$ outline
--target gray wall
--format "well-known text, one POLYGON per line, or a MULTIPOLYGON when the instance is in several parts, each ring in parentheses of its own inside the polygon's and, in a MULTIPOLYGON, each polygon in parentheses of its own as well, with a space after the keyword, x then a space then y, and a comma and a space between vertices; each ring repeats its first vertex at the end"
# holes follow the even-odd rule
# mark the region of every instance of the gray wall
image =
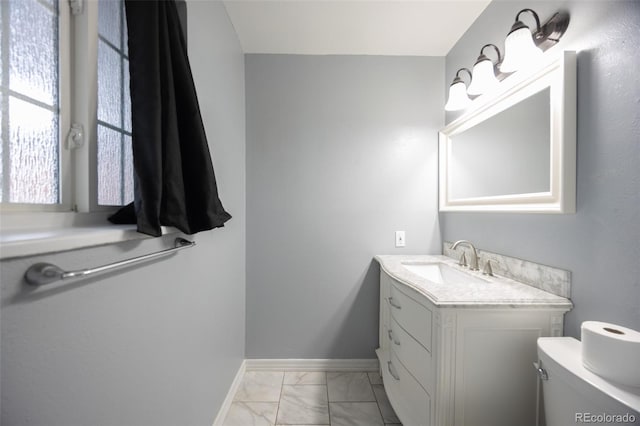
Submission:
POLYGON ((225 228, 199 234, 195 238, 197 246, 166 259, 80 282, 59 284, 31 292, 21 279, 25 269, 34 262, 49 261, 66 268, 82 268, 152 252, 169 246, 174 236, 43 256, 4 261, 1 265, 1 342, 2 424, 56 426, 112 425, 142 426, 153 425, 211 425, 235 375, 244 357, 245 303, 245 212, 244 59, 234 31, 220 2, 190 2, 188 6, 190 56, 217 176, 221 199, 233 218, 225 228))
POLYGON ((458 68, 472 66, 484 43, 496 43, 500 48, 518 10, 530 6, 545 20, 558 9, 564 8, 571 13, 571 23, 565 36, 555 49, 578 50, 577 209, 576 215, 558 215, 450 213, 439 215, 443 238, 450 241, 465 238, 488 250, 566 269, 572 272, 572 299, 576 308, 565 317, 565 334, 579 338, 581 321, 602 320, 640 329, 640 89, 638 77, 640 65, 640 1, 576 2, 499 2, 492 2, 446 57, 446 88, 458 68))
POLYGON ((412 253, 436 253, 441 251, 437 220, 437 131, 443 124, 444 58, 348 56, 246 55, 247 130, 247 358, 374 358, 377 345, 379 270, 372 258, 375 254, 412 253), (407 248, 394 249, 395 230, 406 230, 407 248))

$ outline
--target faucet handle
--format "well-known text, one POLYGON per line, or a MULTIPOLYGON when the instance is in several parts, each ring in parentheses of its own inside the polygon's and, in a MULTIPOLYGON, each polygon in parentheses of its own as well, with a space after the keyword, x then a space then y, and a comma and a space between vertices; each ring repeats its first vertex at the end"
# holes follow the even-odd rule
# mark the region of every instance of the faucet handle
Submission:
POLYGON ((466 257, 464 252, 463 252, 459 259, 458 265, 464 267, 468 266, 467 265, 466 257))
POLYGON ((490 260, 487 260, 487 261, 483 269, 482 275, 494 276, 493 274, 491 265, 490 260))

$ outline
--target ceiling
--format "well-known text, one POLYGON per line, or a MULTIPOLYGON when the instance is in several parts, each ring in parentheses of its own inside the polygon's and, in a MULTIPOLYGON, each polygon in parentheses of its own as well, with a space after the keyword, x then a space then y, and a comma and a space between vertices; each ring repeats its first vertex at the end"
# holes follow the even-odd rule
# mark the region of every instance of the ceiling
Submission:
POLYGON ((327 54, 370 55, 445 56, 453 46, 492 0, 416 0, 412 1, 396 0, 256 0, 225 0, 224 4, 245 53, 267 53, 323 55, 327 54))

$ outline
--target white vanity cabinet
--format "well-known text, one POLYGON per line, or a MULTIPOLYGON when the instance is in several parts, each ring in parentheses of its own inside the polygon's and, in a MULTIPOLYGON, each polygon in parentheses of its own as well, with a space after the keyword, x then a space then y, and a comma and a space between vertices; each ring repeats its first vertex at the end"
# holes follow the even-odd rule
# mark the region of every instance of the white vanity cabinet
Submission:
POLYGON ((415 425, 432 425, 433 397, 435 386, 434 362, 431 355, 432 331, 432 311, 423 304, 401 291, 386 273, 381 272, 380 345, 378 353, 383 381, 388 397, 404 426, 415 425))
POLYGON ((428 288, 423 291, 393 277, 381 267, 380 282, 380 346, 377 351, 385 389, 391 403, 404 426, 535 426, 537 419, 537 375, 532 363, 537 360, 536 343, 538 336, 562 336, 563 314, 571 308, 570 301, 561 297, 566 303, 542 303, 508 304, 442 303, 434 302, 428 288))

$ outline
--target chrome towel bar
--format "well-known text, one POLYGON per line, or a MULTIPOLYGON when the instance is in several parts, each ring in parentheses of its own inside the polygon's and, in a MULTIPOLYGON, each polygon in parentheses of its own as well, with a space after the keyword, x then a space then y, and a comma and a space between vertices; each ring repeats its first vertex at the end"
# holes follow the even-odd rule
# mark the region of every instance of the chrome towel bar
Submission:
POLYGON ((148 260, 168 255, 180 250, 192 247, 196 245, 195 241, 190 241, 183 238, 176 238, 174 242, 174 247, 165 250, 97 267, 87 269, 71 271, 66 271, 55 265, 48 263, 37 263, 32 265, 25 273, 25 279, 27 283, 34 286, 38 286, 51 283, 57 281, 72 278, 83 277, 103 272, 120 268, 148 260))

